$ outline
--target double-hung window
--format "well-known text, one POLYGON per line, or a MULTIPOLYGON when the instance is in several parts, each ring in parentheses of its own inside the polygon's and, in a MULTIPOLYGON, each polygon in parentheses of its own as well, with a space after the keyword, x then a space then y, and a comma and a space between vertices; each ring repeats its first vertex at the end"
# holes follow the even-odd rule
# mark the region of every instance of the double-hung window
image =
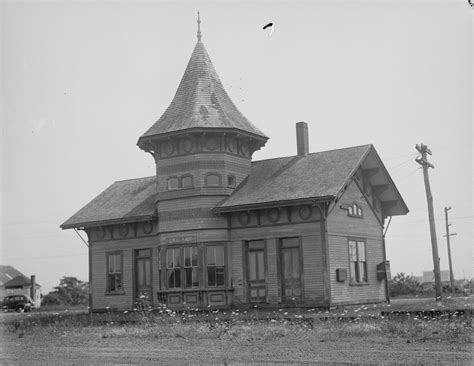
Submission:
POLYGON ((199 287, 198 268, 198 247, 184 247, 184 265, 185 283, 185 287, 188 288, 199 287))
POLYGON ((353 283, 367 283, 367 267, 365 251, 365 242, 358 240, 348 240, 349 246, 350 282, 353 283))
POLYGON ((172 289, 181 287, 181 257, 180 248, 170 248, 172 249, 167 249, 166 254, 166 264, 167 276, 168 288, 172 289))
POLYGON ((199 259, 198 248, 195 246, 186 246, 188 247, 168 248, 166 251, 166 258, 167 280, 168 289, 183 288, 194 288, 199 287, 199 259))
POLYGON ((216 287, 225 286, 225 269, 224 250, 224 246, 220 245, 213 245, 206 248, 207 282, 208 287, 216 287))
POLYGON ((123 292, 122 275, 122 268, 123 264, 122 259, 122 255, 121 251, 116 253, 109 253, 107 256, 107 291, 110 293, 119 292, 123 292))

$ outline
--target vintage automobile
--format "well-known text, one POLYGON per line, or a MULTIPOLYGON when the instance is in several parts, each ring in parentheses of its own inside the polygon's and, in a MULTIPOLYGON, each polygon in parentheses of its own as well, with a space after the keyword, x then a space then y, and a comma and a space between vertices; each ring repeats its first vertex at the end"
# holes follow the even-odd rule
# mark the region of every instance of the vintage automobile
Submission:
POLYGON ((10 295, 5 297, 2 303, 2 309, 5 311, 10 310, 14 310, 19 312, 22 311, 26 312, 31 311, 32 308, 34 308, 34 303, 30 297, 25 295, 10 295))

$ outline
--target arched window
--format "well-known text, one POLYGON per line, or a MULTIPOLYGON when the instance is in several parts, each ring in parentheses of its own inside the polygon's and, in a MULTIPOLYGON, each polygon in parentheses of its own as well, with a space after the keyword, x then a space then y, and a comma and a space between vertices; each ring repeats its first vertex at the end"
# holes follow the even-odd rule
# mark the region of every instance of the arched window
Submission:
POLYGON ((213 173, 206 175, 206 186, 220 186, 220 176, 216 174, 211 174, 213 173))
POLYGON ((188 175, 189 176, 183 176, 181 179, 181 187, 184 188, 189 188, 193 187, 193 177, 188 175))
POLYGON ((167 182, 167 186, 168 190, 174 190, 179 188, 179 179, 176 177, 170 177, 172 178, 168 178, 167 182))

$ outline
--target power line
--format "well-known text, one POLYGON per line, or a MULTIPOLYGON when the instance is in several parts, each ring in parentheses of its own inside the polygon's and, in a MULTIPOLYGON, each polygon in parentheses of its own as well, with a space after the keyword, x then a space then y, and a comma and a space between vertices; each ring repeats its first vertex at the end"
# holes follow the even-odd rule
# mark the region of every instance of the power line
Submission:
POLYGON ((75 254, 70 254, 53 256, 49 256, 31 257, 25 257, 25 256, 13 258, 3 258, 2 261, 6 261, 4 262, 15 260, 30 260, 43 259, 60 258, 78 256, 84 256, 89 254, 87 253, 73 253, 75 254))

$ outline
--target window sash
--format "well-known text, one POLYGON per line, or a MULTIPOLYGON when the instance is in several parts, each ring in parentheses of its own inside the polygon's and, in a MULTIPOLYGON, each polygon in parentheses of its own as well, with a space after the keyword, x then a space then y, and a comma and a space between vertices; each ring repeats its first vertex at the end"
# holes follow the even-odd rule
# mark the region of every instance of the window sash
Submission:
POLYGON ((225 286, 225 269, 224 248, 223 244, 218 246, 209 246, 206 248, 207 272, 207 285, 210 287, 218 287, 225 286))
POLYGON ((198 258, 198 247, 184 247, 183 252, 184 250, 184 267, 185 287, 190 288, 199 287, 198 258))
POLYGON ((368 282, 367 271, 366 255, 365 250, 365 241, 361 241, 349 240, 348 243, 349 247, 349 251, 350 281, 354 283, 361 283, 368 282))
POLYGON ((115 292, 123 290, 122 275, 122 253, 112 253, 107 255, 108 268, 107 277, 107 288, 108 292, 115 292))

